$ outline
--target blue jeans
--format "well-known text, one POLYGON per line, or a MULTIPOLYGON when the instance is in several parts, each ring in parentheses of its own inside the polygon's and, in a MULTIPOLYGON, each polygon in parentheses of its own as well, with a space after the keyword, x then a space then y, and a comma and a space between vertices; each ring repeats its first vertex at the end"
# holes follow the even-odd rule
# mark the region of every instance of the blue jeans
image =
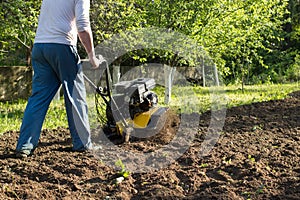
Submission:
POLYGON ((70 133, 72 138, 73 150, 81 150, 91 148, 91 144, 90 129, 88 117, 88 111, 86 101, 86 94, 82 69, 76 47, 62 44, 40 43, 34 45, 32 51, 32 63, 34 74, 32 84, 32 93, 29 99, 25 110, 18 141, 16 151, 24 151, 31 152, 37 147, 40 136, 41 130, 49 105, 59 88, 61 84, 64 92, 65 107, 66 109, 70 133))

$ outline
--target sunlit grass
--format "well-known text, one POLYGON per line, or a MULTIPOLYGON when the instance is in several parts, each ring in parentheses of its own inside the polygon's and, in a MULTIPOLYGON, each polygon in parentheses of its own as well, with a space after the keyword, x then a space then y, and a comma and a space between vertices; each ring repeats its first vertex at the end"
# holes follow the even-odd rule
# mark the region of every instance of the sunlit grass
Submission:
POLYGON ((0 126, 0 133, 7 132, 5 131, 12 130, 16 130, 20 127, 21 121, 23 115, 23 111, 25 108, 25 100, 19 100, 19 101, 12 103, 4 102, 6 103, 0 102, 0 117, 1 121, 0 126))
MULTIPOLYGON (((202 113, 209 110, 214 109, 226 108, 258 102, 282 99, 287 97, 288 94, 294 91, 300 90, 299 84, 295 83, 289 84, 282 84, 260 85, 245 86, 243 91, 239 86, 232 85, 234 86, 218 87, 214 87, 206 88, 198 86, 192 87, 188 86, 180 87, 174 86, 172 89, 172 96, 170 104, 171 106, 179 108, 184 112, 198 112, 202 113)), ((162 103, 164 100, 164 87, 155 88, 155 92, 159 94, 160 100, 162 103)))
MULTIPOLYGON (((173 107, 180 108, 182 112, 198 112, 202 113, 208 110, 215 109, 224 108, 224 107, 228 108, 241 105, 253 103, 286 98, 288 94, 294 91, 300 90, 300 87, 298 83, 292 83, 290 84, 279 84, 263 85, 245 86, 244 90, 243 92, 239 86, 232 86, 208 88, 198 87, 200 86, 192 87, 180 87, 174 86, 172 93, 172 98, 169 106, 173 107)), ((23 114, 27 101, 25 100, 19 100, 12 103, 4 102, 6 103, 0 102, 0 134, 12 130, 19 130, 22 120, 23 114)), ((65 108, 64 105, 64 101, 62 100, 56 100, 51 103, 42 129, 53 129, 59 127, 68 127, 65 108)), ((160 87, 155 89, 155 91, 159 96, 160 103, 164 103, 164 88, 160 87)), ((94 95, 89 95, 88 100, 89 109, 91 110, 95 109, 94 95)), ((95 121, 96 117, 95 116, 89 120, 95 121)))
MULTIPOLYGON (((0 133, 3 133, 10 130, 19 130, 20 127, 22 122, 23 115, 27 102, 26 100, 19 100, 17 101, 12 103, 4 102, 6 103, 0 102, 0 121, 1 119, 0 128, 0 133)), ((63 100, 56 100, 52 102, 51 103, 43 125, 43 129, 53 129, 59 127, 67 127, 67 125, 66 112, 64 108, 64 104, 63 100)))
POLYGON ((277 100, 281 99, 286 98, 288 94, 293 93, 291 92, 300 90, 300 85, 297 83, 292 83, 290 84, 274 84, 254 86, 245 86, 245 88, 243 92, 240 88, 241 87, 234 86, 226 87, 226 94, 228 97, 228 106, 230 107, 258 102, 268 101, 273 100, 277 100))

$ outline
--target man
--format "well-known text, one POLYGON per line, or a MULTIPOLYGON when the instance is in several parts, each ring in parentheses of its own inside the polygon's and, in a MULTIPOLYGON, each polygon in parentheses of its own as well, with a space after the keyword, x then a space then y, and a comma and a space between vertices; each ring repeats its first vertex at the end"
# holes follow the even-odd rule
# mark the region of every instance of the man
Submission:
POLYGON ((86 94, 82 69, 76 47, 78 36, 85 49, 93 68, 98 68, 101 61, 95 56, 89 17, 90 0, 43 0, 40 13, 38 26, 32 52, 32 64, 34 72, 32 87, 32 93, 28 101, 25 111, 16 150, 16 157, 26 157, 32 154, 38 143, 43 122, 50 103, 61 85, 63 86, 65 104, 70 132, 74 151, 84 151, 91 148, 91 142, 86 100, 86 94))

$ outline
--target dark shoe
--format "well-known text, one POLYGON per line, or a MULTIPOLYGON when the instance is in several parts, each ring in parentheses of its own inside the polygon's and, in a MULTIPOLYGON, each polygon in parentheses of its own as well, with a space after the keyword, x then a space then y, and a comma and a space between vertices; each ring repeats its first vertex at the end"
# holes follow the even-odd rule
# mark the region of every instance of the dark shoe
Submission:
POLYGON ((16 158, 28 158, 26 157, 30 156, 30 151, 26 150, 21 150, 23 151, 17 151, 16 154, 16 158))
POLYGON ((71 149, 75 152, 88 152, 90 150, 86 148, 82 148, 80 149, 71 149))
POLYGON ((79 148, 76 148, 76 150, 73 146, 72 151, 77 152, 86 152, 93 151, 93 145, 89 145, 87 146, 83 146, 79 148))

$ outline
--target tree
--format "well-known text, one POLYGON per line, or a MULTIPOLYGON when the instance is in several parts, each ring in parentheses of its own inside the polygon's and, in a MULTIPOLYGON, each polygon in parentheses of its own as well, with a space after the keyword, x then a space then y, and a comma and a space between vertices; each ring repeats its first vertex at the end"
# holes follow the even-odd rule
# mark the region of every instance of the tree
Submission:
MULTIPOLYGON (((224 78, 228 80, 249 83, 258 75, 262 74, 261 81, 268 80, 264 77, 268 76, 270 81, 276 81, 275 77, 285 73, 288 68, 293 65, 297 56, 300 42, 299 13, 299 0, 207 0, 193 0, 189 1, 179 0, 98 0, 91 0, 91 17, 95 46, 117 34, 121 35, 130 31, 135 32, 142 28, 149 28, 154 27, 181 33, 197 41, 197 46, 202 46, 204 51, 209 53, 224 78)), ((30 54, 38 17, 41 1, 2 0, 0 6, 0 17, 2 24, 0 28, 0 64, 25 63, 30 64, 30 54), (16 61, 19 56, 22 60, 26 56, 26 61, 16 61)), ((114 64, 118 65, 123 62, 134 65, 154 60, 170 65, 183 65, 194 66, 200 63, 192 62, 194 54, 188 59, 184 59, 176 52, 152 48, 134 50, 116 60, 114 64)), ((85 51, 80 51, 83 56, 85 51)))
POLYGON ((35 31, 37 26, 39 11, 41 3, 41 0, 34 1, 10 0, 2 0, 0 7, 0 16, 1 22, 0 33, 0 63, 5 64, 11 65, 13 63, 17 64, 21 64, 26 63, 27 66, 29 66, 31 62, 30 58, 31 56, 31 50, 33 43, 35 31), (19 54, 20 58, 17 57, 19 54), (25 62, 22 58, 24 59, 25 56, 25 62))
POLYGON ((250 73, 257 67, 261 68, 268 67, 263 59, 265 53, 261 54, 262 50, 269 51, 273 48, 268 45, 281 40, 280 33, 284 11, 287 3, 286 1, 253 0, 239 1, 228 1, 224 0, 212 2, 212 6, 206 14, 201 17, 201 14, 194 27, 194 36, 198 41, 202 43, 205 49, 210 52, 215 61, 218 65, 219 70, 225 78, 229 78, 243 80, 246 73, 250 73))

